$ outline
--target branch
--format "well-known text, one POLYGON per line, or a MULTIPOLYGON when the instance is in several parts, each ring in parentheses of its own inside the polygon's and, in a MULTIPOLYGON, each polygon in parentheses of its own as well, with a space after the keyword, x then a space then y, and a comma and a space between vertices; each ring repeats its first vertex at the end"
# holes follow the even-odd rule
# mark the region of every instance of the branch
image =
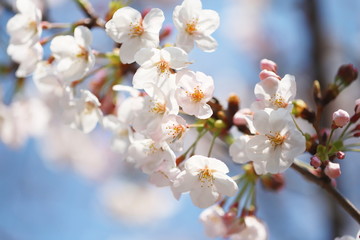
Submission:
POLYGON ((75 2, 83 12, 88 18, 89 19, 89 23, 85 24, 87 27, 91 28, 96 26, 99 27, 104 28, 105 26, 105 22, 102 18, 98 17, 94 10, 92 6, 88 1, 89 0, 74 0, 75 2))
POLYGON ((294 162, 291 167, 306 178, 308 180, 318 185, 327 191, 340 205, 343 209, 347 212, 360 224, 360 213, 358 209, 346 198, 337 190, 332 186, 328 178, 321 178, 316 176, 307 169, 306 168, 299 165, 298 163, 294 162))

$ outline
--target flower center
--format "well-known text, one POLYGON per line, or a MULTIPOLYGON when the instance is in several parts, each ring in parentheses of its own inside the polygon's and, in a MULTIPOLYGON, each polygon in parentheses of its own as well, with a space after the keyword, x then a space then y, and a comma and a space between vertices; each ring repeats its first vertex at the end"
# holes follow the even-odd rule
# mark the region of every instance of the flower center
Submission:
POLYGON ((283 97, 277 94, 275 94, 270 100, 271 103, 275 106, 279 108, 285 108, 288 106, 288 102, 287 104, 283 97))
POLYGON ((204 167, 206 168, 199 170, 198 179, 201 183, 201 187, 205 186, 203 185, 206 184, 207 184, 207 187, 211 187, 215 178, 213 176, 213 172, 217 171, 215 170, 207 168, 209 167, 207 166, 204 167))
POLYGON ((204 97, 205 96, 202 90, 198 88, 200 87, 198 86, 197 85, 194 89, 193 93, 186 92, 189 97, 190 97, 192 101, 197 103, 201 101, 204 97))
MULTIPOLYGON (((282 136, 279 132, 276 132, 274 135, 270 134, 265 134, 265 135, 270 141, 272 145, 272 146, 276 147, 283 144, 283 143, 286 139, 286 136, 282 136)), ((271 131, 270 132, 271 134, 271 131)))
POLYGON ((150 110, 152 112, 160 114, 164 114, 166 111, 166 104, 158 102, 156 102, 150 110))
POLYGON ((84 114, 91 114, 92 112, 96 107, 96 105, 92 102, 88 101, 90 102, 86 102, 85 105, 84 114))
POLYGON ((179 124, 178 125, 174 124, 171 125, 173 126, 169 126, 165 128, 169 130, 168 135, 170 135, 172 138, 171 144, 172 143, 177 140, 181 138, 183 134, 186 130, 184 126, 179 124))
POLYGON ((186 24, 185 30, 188 34, 193 35, 197 30, 197 25, 198 19, 193 19, 193 20, 186 24))
POLYGON ((130 33, 129 35, 133 36, 131 37, 136 37, 141 36, 144 32, 144 28, 142 22, 143 21, 140 21, 136 24, 130 23, 130 33))
POLYGON ((170 68, 169 63, 164 60, 161 60, 161 61, 157 63, 157 67, 159 72, 162 74, 169 71, 170 68))

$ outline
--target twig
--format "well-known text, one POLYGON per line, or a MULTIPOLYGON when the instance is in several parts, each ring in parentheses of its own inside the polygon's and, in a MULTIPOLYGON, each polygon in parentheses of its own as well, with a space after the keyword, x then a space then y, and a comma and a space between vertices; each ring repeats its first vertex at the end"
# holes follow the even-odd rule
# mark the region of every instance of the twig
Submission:
POLYGON ((343 209, 347 212, 360 224, 360 213, 358 209, 346 198, 336 189, 332 186, 328 178, 322 178, 318 177, 313 174, 307 169, 303 167, 301 167, 298 163, 294 162, 291 167, 302 175, 308 180, 318 185, 327 191, 339 204, 343 209))

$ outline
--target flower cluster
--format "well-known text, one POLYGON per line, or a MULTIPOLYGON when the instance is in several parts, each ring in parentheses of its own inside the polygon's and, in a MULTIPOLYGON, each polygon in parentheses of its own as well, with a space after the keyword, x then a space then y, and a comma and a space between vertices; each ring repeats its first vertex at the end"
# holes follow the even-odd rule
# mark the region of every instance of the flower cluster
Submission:
MULTIPOLYGON (((39 101, 32 100, 27 103, 16 101, 10 106, 0 104, 0 140, 11 146, 21 145, 27 137, 40 134, 51 121, 61 122, 80 132, 88 134, 99 125, 111 133, 112 137, 111 147, 125 163, 129 163, 149 176, 149 181, 156 186, 170 188, 175 198, 179 199, 183 193, 188 193, 195 206, 205 209, 200 216, 208 236, 234 239, 268 239, 266 225, 256 217, 256 186, 260 181, 266 189, 278 191, 284 184, 283 172, 291 166, 306 174, 321 186, 333 187, 335 178, 341 175, 340 164, 334 161, 346 158, 344 151, 359 151, 357 143, 346 144, 345 140, 360 137, 360 99, 356 101, 353 116, 341 109, 333 113, 332 126, 322 130, 319 125, 323 108, 357 77, 357 70, 350 64, 341 67, 332 85, 323 92, 318 82, 314 82, 314 96, 317 112, 310 110, 304 101, 295 99, 296 91, 295 77, 291 75, 279 76, 277 63, 263 58, 260 63, 259 81, 254 88, 255 100, 249 108, 240 108, 238 96, 233 95, 229 98, 227 110, 214 97, 214 79, 203 72, 190 70, 189 52, 195 47, 205 52, 216 51, 217 41, 211 36, 220 25, 219 15, 213 10, 203 9, 201 0, 186 0, 174 8, 172 18, 177 34, 175 44, 163 44, 162 40, 171 32, 162 26, 166 17, 161 9, 155 8, 141 12, 129 6, 122 6, 109 10, 107 21, 103 21, 87 8, 83 1, 78 2, 90 18, 70 24, 58 24, 42 21, 42 12, 29 0, 16 0, 18 12, 7 24, 10 41, 7 51, 13 61, 19 64, 15 74, 19 80, 32 75, 33 82, 47 103, 47 107, 39 101), (217 138, 230 145, 229 152, 233 162, 244 165, 235 169, 237 176, 229 177, 230 170, 225 162, 214 157, 212 151, 217 138), (114 42, 114 48, 104 53, 92 49, 93 27, 100 27, 114 42), (206 157, 197 152, 197 143, 207 135, 213 135, 206 157), (296 122, 298 117, 312 124, 315 134, 304 133, 296 122), (42 32, 55 28, 69 28, 69 31, 42 38, 42 32), (301 166, 294 160, 306 151, 312 155, 309 165, 303 162, 301 166), (42 46, 49 43, 50 56, 44 58, 42 46), (197 134, 197 138, 188 144, 193 134, 197 134), (335 140, 334 131, 342 131, 335 140), (25 117, 24 112, 32 117, 25 117), (234 133, 234 128, 240 131, 234 133)), ((51 137, 66 142, 67 152, 58 151, 53 155, 74 154, 78 157, 72 159, 87 158, 92 152, 83 155, 74 153, 79 149, 65 139, 72 134, 61 134, 58 128, 51 137)), ((111 208, 128 213, 127 207, 110 204, 111 208)), ((100 157, 95 155, 93 162, 101 167, 100 157)), ((92 175, 90 170, 78 166, 79 171, 92 175)), ((49 140, 47 144, 52 145, 57 140, 49 140)), ((81 137, 75 137, 79 143, 83 141, 81 137)), ((132 197, 125 201, 131 205, 132 197)))

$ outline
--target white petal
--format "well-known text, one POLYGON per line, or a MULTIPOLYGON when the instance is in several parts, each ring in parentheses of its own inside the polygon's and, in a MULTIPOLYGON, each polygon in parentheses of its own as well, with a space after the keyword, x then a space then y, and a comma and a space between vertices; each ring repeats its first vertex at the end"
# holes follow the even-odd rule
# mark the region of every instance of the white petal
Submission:
POLYGON ((58 36, 56 37, 51 41, 50 48, 55 58, 62 58, 70 56, 74 56, 78 54, 81 50, 78 45, 73 36, 72 36, 66 35, 68 36, 58 36))
POLYGON ((92 35, 90 30, 86 27, 82 26, 79 26, 75 28, 74 33, 74 37, 77 44, 85 48, 87 48, 92 42, 92 35))
POLYGON ((183 31, 182 31, 178 33, 176 41, 176 47, 180 47, 181 48, 187 52, 189 52, 193 49, 194 45, 194 37, 193 35, 189 35, 187 32, 183 31))
POLYGON ((156 63, 160 61, 160 50, 155 48, 141 48, 135 55, 135 60, 139 65, 143 67, 148 68, 152 66, 156 63))
POLYGON ((120 49, 120 60, 124 63, 129 64, 134 62, 135 60, 135 55, 138 50, 146 46, 142 46, 142 42, 141 38, 137 37, 133 38, 132 38, 127 41, 123 43, 120 49))
POLYGON ((220 22, 220 18, 217 12, 216 12, 212 10, 202 10, 200 13, 198 22, 197 27, 198 27, 198 31, 205 35, 209 35, 213 33, 219 26, 220 22))
POLYGON ((155 8, 154 8, 149 11, 144 18, 143 22, 143 26, 145 30, 145 31, 150 32, 157 34, 159 33, 163 23, 165 19, 164 15, 161 9, 155 8))
POLYGON ((216 172, 215 171, 213 175, 215 179, 213 183, 214 183, 215 186, 217 191, 221 194, 223 194, 230 197, 235 195, 238 190, 238 187, 234 180, 228 176, 224 174, 216 172))
POLYGON ((199 110, 198 112, 194 114, 197 118, 202 119, 206 119, 211 117, 213 113, 212 108, 211 109, 210 105, 206 104, 201 104, 203 105, 199 106, 198 110, 199 110))
POLYGON ((212 37, 210 36, 204 35, 206 36, 197 37, 195 38, 195 42, 200 49, 206 52, 211 52, 215 51, 218 45, 217 41, 212 37))
POLYGON ((255 128, 256 128, 256 131, 262 134, 266 134, 268 133, 270 129, 269 128, 269 114, 265 111, 262 110, 255 112, 253 119, 253 123, 255 128))
POLYGON ((195 206, 202 208, 205 208, 210 206, 214 204, 219 198, 219 193, 213 191, 212 188, 206 187, 202 187, 204 188, 199 188, 190 192, 191 199, 195 206))
POLYGON ((167 47, 161 50, 169 53, 170 57, 170 61, 169 63, 171 68, 178 70, 179 70, 187 66, 188 62, 188 56, 186 52, 180 48, 174 47, 167 47))
POLYGON ((156 67, 150 68, 144 68, 140 67, 136 72, 133 77, 133 87, 139 89, 144 89, 149 86, 149 82, 150 83, 156 84, 158 80, 159 77, 158 72, 156 67))

